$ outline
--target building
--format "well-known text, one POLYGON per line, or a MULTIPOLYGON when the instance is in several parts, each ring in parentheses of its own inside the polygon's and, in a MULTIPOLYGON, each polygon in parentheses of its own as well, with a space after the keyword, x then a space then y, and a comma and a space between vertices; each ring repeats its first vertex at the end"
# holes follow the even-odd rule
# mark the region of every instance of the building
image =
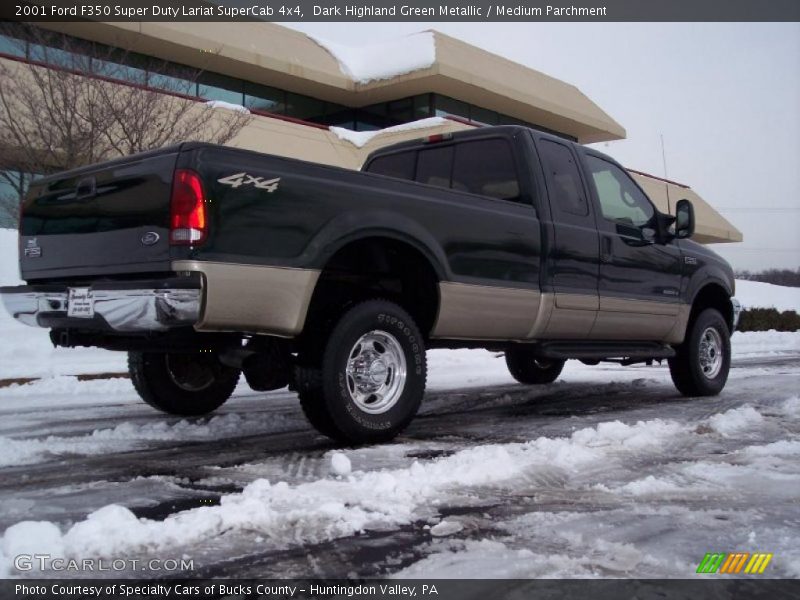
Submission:
MULTIPOLYGON (((255 118, 231 143, 235 146, 349 168, 358 169, 368 153, 378 147, 421 136, 495 124, 524 124, 585 144, 625 138, 625 129, 572 85, 437 32, 424 32, 360 51, 317 40, 273 23, 59 23, 47 24, 48 29, 69 35, 69 51, 110 56, 118 49, 121 62, 132 79, 124 83, 175 90, 163 75, 148 78, 148 64, 154 60, 174 66, 173 79, 186 69, 203 72, 186 85, 184 93, 201 101, 215 101, 246 106, 255 118)), ((668 212, 681 196, 693 200, 698 222, 696 240, 707 243, 741 241, 742 234, 688 187, 640 173, 632 173, 660 209, 668 212)), ((39 43, 19 43, 26 37, 24 26, 9 24, 0 38, 0 61, 41 62, 39 43)), ((0 168, 14 169, 10 150, 0 150, 0 168)), ((88 76, 104 77, 103 66, 89 67, 88 76)), ((65 38, 57 34, 54 44, 65 38)))

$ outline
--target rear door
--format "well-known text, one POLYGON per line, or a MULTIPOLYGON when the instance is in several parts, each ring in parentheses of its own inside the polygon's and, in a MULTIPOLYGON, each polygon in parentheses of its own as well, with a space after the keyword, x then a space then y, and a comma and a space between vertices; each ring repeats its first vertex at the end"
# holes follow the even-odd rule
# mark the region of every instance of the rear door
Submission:
POLYGON ((571 145, 537 135, 537 149, 544 172, 550 211, 552 216, 553 238, 547 260, 543 283, 546 291, 551 290, 554 294, 554 304, 550 319, 543 335, 547 338, 574 339, 587 338, 590 334, 599 306, 598 289, 599 267, 599 239, 593 208, 579 171, 577 158, 571 145))
POLYGON ((680 309, 681 254, 674 242, 660 243, 655 222, 656 210, 651 201, 623 168, 601 155, 584 150, 584 161, 598 214, 601 254, 599 287, 600 309, 592 334, 595 339, 620 339, 659 340, 665 337, 677 321, 680 309))

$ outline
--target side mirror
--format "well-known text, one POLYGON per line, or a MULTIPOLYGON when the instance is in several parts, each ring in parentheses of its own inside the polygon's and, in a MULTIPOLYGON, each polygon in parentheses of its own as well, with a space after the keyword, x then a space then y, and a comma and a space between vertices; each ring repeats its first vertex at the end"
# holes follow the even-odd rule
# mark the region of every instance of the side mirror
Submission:
POLYGON ((695 219, 693 205, 688 199, 682 199, 677 202, 676 206, 675 237, 679 239, 683 239, 691 237, 694 233, 695 229, 695 219))

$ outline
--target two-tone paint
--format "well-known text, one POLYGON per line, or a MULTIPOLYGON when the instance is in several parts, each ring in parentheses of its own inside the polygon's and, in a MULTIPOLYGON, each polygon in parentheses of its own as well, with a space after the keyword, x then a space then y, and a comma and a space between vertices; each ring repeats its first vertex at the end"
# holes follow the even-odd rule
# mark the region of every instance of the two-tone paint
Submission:
MULTIPOLYGON (((459 133, 443 145, 484 137, 502 137, 511 144, 520 185, 520 202, 513 202, 407 181, 215 145, 189 143, 37 180, 23 204, 20 249, 35 242, 40 256, 21 255, 21 273, 31 286, 60 283, 67 285, 107 278, 130 278, 201 273, 204 303, 195 330, 258 333, 292 337, 302 333, 316 283, 333 255, 349 244, 369 237, 400 241, 423 255, 438 278, 439 306, 429 337, 442 339, 527 341, 544 339, 647 340, 677 344, 683 339, 693 299, 706 284, 718 285, 731 295, 734 281, 730 267, 714 253, 692 242, 666 239, 642 246, 599 215, 597 196, 583 162, 591 149, 521 127, 498 127, 459 133), (567 145, 580 166, 591 211, 585 220, 569 222, 559 218, 550 201, 549 182, 538 158, 537 147, 545 138, 567 145), (169 245, 169 209, 172 178, 176 169, 193 169, 203 180, 209 223, 209 237, 197 247, 169 245), (279 184, 269 189, 255 185, 231 185, 231 176, 240 173, 279 184)), ((412 141, 378 153, 410 151, 421 144, 412 141)))

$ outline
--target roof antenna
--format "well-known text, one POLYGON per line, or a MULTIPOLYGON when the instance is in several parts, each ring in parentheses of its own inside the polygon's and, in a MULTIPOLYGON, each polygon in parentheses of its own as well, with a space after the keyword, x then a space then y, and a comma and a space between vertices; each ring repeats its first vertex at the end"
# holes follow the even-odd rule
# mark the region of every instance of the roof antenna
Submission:
POLYGON ((663 134, 660 134, 661 145, 664 176, 667 201, 667 213, 671 214, 670 202, 669 191, 669 185, 667 171, 667 167, 666 156, 665 151, 664 138, 663 134))

